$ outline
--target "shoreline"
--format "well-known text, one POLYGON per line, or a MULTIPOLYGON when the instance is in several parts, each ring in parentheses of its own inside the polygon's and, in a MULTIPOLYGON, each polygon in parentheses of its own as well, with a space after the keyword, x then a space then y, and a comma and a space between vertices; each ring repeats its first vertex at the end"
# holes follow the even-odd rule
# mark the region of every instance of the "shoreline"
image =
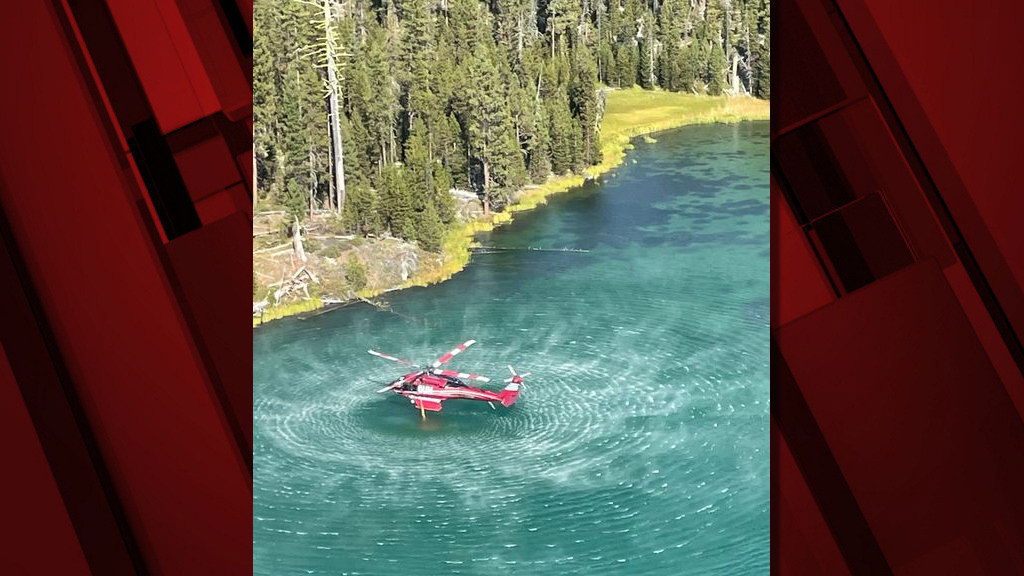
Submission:
MULTIPOLYGON (((488 232, 513 221, 516 213, 529 211, 545 204, 551 196, 572 190, 611 171, 622 164, 634 138, 691 125, 710 124, 730 124, 748 121, 765 121, 770 119, 769 102, 747 96, 725 97, 701 96, 635 88, 610 90, 601 125, 601 142, 602 162, 585 169, 582 174, 570 174, 554 177, 543 183, 526 187, 504 211, 468 221, 446 235, 442 247, 443 263, 441 268, 428 274, 416 275, 400 285, 384 289, 358 291, 356 299, 345 300, 341 305, 346 305, 361 299, 369 299, 385 293, 416 287, 425 287, 449 280, 468 265, 476 235, 481 232, 488 232), (661 106, 630 106, 630 99, 656 100, 660 98, 668 103, 661 106), (611 109, 612 100, 618 100, 615 107, 623 110, 611 109), (694 110, 684 110, 687 104, 694 105, 694 110), (698 111, 697 105, 710 107, 698 111)), ((313 312, 326 306, 318 297, 293 303, 268 307, 260 317, 253 316, 253 328, 281 318, 313 312)))

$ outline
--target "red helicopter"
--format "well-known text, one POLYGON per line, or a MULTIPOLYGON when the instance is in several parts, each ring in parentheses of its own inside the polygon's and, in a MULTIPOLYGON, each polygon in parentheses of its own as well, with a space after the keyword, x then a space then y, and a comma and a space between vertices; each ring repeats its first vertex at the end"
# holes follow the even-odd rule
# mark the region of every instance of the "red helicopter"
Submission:
MULTIPOLYGON (((475 340, 468 340, 436 360, 429 366, 420 367, 415 371, 406 374, 376 392, 380 393, 392 390, 409 399, 420 412, 424 419, 426 410, 437 412, 442 410, 442 401, 454 399, 486 401, 494 408, 494 401, 507 407, 516 402, 523 379, 530 373, 519 375, 512 366, 508 367, 513 376, 503 381, 508 384, 502 391, 496 392, 466 385, 462 379, 484 382, 490 382, 489 378, 475 374, 440 369, 441 366, 476 342, 475 340)), ((370 354, 408 366, 418 366, 413 362, 368 349, 370 354)))

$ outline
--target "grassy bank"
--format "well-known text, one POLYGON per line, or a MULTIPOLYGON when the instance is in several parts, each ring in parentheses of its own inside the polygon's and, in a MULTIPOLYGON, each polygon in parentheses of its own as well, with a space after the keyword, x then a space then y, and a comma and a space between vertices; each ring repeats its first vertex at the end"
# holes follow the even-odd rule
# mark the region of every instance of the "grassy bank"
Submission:
POLYGON ((253 328, 270 321, 286 317, 313 311, 323 306, 322 301, 318 298, 313 298, 306 300, 302 300, 295 302, 277 305, 268 307, 260 316, 253 316, 253 328))
MULTIPOLYGON (((415 275, 402 285, 386 290, 366 290, 359 293, 362 298, 371 298, 384 292, 416 286, 426 286, 447 280, 468 265, 475 235, 512 221, 516 213, 531 210, 546 203, 550 196, 578 187, 586 181, 608 172, 622 163, 633 138, 686 125, 716 123, 730 123, 749 120, 769 120, 769 102, 746 97, 712 97, 636 88, 609 91, 601 127, 602 162, 585 170, 584 174, 555 177, 542 184, 526 188, 505 211, 470 221, 448 232, 443 244, 443 266, 424 274, 415 275)), ((263 322, 282 317, 309 311, 319 306, 319 301, 309 301, 289 306, 273 307, 264 315, 263 322)), ((254 326, 261 323, 259 318, 254 318, 254 326)))
MULTIPOLYGON (((584 175, 570 175, 553 178, 543 184, 526 188, 513 204, 503 212, 468 222, 464 226, 449 233, 444 244, 445 264, 437 273, 422 277, 415 277, 402 287, 430 285, 448 279, 468 264, 473 238, 478 232, 487 231, 512 221, 516 213, 531 210, 546 203, 550 196, 581 186, 588 179, 595 178, 610 171, 622 163, 633 138, 686 125, 716 123, 730 123, 751 120, 769 120, 769 102, 752 98, 711 97, 671 92, 632 88, 610 91, 607 96, 605 112, 601 125, 602 162, 585 170, 584 175)), ((368 298, 376 294, 363 294, 368 298)))

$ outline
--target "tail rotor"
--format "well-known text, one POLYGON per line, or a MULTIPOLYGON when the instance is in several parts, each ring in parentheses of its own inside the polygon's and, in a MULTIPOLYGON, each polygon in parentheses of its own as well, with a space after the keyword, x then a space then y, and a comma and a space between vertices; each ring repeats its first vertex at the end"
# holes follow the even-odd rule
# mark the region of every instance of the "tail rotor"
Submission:
POLYGON ((507 407, 513 404, 518 398, 520 386, 525 386, 524 378, 531 373, 518 374, 512 366, 507 366, 512 376, 504 380, 507 385, 499 394, 502 404, 507 407))
POLYGON ((525 386, 524 379, 532 374, 530 372, 523 374, 518 374, 514 368, 509 364, 508 368, 512 376, 508 378, 503 381, 505 383, 513 383, 523 385, 525 386))

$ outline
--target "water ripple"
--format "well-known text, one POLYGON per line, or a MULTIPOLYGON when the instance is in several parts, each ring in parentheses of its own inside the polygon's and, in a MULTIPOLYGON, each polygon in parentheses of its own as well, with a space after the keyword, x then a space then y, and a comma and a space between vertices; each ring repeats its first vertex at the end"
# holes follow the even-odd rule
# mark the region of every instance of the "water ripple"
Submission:
MULTIPOLYGON (((745 197, 768 192, 753 186, 672 203, 673 189, 655 186, 657 198, 641 197, 639 167, 656 166, 659 179, 672 179, 673 156, 684 145, 666 134, 655 147, 640 147, 641 161, 607 184, 604 196, 588 192, 494 234, 485 244, 586 246, 589 254, 499 250, 474 256, 474 264, 448 284, 396 294, 390 303, 402 318, 359 306, 303 321, 289 320, 259 330, 254 341, 254 573, 259 574, 676 574, 767 573, 768 520, 767 407, 767 265, 759 250, 740 241, 681 251, 671 245, 647 245, 644 235, 666 235, 665 226, 685 226, 671 210, 675 204, 685 217, 699 203, 746 207, 745 197), (532 374, 516 406, 492 410, 485 403, 451 402, 424 422, 404 398, 372 392, 401 371, 363 352, 369 346, 428 361, 463 336, 481 341, 453 364, 503 378, 507 361, 532 374), (623 202, 659 206, 640 227, 622 215, 623 202), (606 221, 605 238, 581 230, 578 222, 606 221)), ((703 225, 725 238, 731 227, 750 228, 735 208, 732 215, 703 225)), ((711 182, 733 173, 705 158, 711 182)), ((703 137, 717 143, 715 126, 690 136, 703 137)), ((761 176, 754 170, 739 183, 761 176)))

